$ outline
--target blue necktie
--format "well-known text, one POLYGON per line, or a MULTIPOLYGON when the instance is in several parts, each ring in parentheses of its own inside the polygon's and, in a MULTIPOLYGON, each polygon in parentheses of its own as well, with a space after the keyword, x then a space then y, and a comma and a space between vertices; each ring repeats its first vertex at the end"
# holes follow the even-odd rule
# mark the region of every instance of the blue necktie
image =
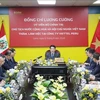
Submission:
POLYGON ((54 57, 54 53, 51 53, 51 57, 54 57))

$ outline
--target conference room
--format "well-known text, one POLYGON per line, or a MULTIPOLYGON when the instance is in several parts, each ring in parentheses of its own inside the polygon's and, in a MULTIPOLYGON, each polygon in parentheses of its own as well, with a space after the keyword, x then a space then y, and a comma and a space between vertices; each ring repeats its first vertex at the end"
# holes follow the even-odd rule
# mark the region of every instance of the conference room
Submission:
POLYGON ((0 100, 100 100, 100 41, 100 0, 0 0, 0 100))

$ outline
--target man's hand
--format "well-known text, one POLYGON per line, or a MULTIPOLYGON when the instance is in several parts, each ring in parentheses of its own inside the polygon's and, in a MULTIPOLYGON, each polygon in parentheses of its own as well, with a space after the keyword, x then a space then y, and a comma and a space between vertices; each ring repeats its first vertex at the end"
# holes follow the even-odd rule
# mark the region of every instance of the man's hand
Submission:
POLYGON ((93 80, 91 81, 95 80, 95 76, 94 75, 90 75, 90 80, 93 80))
POLYGON ((84 63, 84 65, 89 66, 91 65, 88 63, 84 63))
POLYGON ((80 65, 83 67, 90 66, 90 64, 88 63, 84 63, 80 65))
POLYGON ((6 82, 3 80, 0 82, 0 86, 4 86, 6 82))

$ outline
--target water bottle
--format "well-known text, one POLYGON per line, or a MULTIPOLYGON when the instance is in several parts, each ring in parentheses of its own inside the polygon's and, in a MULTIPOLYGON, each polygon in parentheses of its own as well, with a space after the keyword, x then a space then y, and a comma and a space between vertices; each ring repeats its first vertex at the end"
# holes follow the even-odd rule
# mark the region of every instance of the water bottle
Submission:
POLYGON ((47 65, 50 66, 51 64, 50 60, 48 60, 47 65))
POLYGON ((29 66, 31 67, 33 64, 32 59, 30 59, 29 66))
POLYGON ((83 89, 86 83, 86 79, 82 78, 84 79, 81 79, 81 85, 83 89))

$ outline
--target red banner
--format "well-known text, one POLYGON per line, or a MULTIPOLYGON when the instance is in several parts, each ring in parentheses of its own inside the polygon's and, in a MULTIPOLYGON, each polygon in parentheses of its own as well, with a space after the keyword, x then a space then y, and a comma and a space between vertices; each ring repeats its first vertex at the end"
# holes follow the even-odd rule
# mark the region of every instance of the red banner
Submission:
POLYGON ((58 7, 56 8, 10 8, 9 12, 10 20, 10 46, 14 47, 23 46, 23 47, 28 46, 49 46, 52 44, 56 45, 57 46, 87 46, 88 44, 88 8, 86 7, 58 7))

